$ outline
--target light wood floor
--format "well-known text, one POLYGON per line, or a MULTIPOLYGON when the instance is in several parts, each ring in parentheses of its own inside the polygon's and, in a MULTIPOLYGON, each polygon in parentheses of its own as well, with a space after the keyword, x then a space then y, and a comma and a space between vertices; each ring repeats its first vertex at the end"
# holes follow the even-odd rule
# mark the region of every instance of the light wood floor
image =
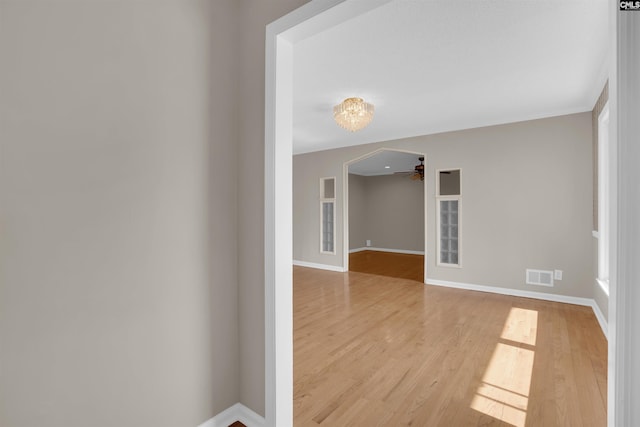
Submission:
POLYGON ((367 250, 349 254, 349 271, 368 273, 390 277, 402 278, 422 282, 424 281, 424 255, 402 254, 367 250))
POLYGON ((606 392, 607 348, 606 341, 590 308, 493 294, 435 287, 412 281, 353 272, 343 274, 294 266, 294 426, 494 426, 606 426, 606 392))

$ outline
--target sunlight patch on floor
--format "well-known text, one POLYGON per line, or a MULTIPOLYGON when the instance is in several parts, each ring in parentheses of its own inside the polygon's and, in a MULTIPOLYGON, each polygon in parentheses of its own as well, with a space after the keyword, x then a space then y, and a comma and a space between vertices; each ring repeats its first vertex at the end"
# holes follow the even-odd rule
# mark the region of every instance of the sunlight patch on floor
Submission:
POLYGON ((501 341, 497 344, 491 359, 487 367, 482 381, 471 403, 471 408, 485 414, 517 427, 525 427, 527 409, 535 351, 526 347, 533 347, 536 343, 538 315, 537 311, 518 308, 513 307, 505 323, 501 337, 501 341))
POLYGON ((515 408, 498 401, 493 400, 478 394, 474 398, 472 402, 471 408, 516 427, 524 427, 526 420, 526 411, 515 408))
POLYGON ((534 310, 530 310, 513 307, 505 323, 501 337, 503 339, 507 340, 535 346, 536 342, 537 334, 538 312, 534 310))

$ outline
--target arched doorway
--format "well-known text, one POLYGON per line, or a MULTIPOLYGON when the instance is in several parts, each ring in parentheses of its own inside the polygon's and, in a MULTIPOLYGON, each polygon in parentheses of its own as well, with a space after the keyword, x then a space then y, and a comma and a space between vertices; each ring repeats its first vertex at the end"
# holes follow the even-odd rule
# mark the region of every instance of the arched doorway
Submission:
POLYGON ((382 148, 345 162, 343 168, 343 207, 344 211, 343 244, 343 264, 345 271, 350 270, 350 259, 355 259, 358 271, 368 272, 418 280, 424 283, 426 279, 426 231, 427 209, 426 184, 424 179, 427 162, 424 153, 386 148, 382 148), (369 262, 357 253, 362 251, 369 251, 386 253, 391 255, 373 254, 369 256, 386 258, 395 256, 409 268, 384 268, 372 269, 368 266, 369 262), (366 207, 363 203, 355 203, 353 207, 360 212, 354 216, 354 209, 350 209, 351 203, 355 201, 353 192, 358 190, 360 186, 354 184, 356 179, 367 186, 369 194, 373 192, 367 199, 366 207), (415 180, 415 166, 421 163, 423 167, 422 176, 415 180), (362 228, 362 223, 350 223, 363 216, 367 216, 366 226, 362 228), (389 197, 395 197, 398 203, 384 206, 389 197), (416 262, 421 262, 422 266, 415 266, 416 262), (382 179, 385 185, 380 186, 382 179), (397 204, 402 206, 399 210, 397 204))

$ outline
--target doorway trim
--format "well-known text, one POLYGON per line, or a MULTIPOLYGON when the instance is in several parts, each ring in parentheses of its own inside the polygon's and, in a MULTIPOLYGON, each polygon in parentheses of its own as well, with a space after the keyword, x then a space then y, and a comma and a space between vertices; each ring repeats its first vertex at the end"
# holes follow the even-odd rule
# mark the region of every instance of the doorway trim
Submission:
POLYGON ((265 40, 265 179, 264 222, 265 329, 265 426, 289 427, 293 426, 293 332, 292 285, 292 111, 293 97, 293 47, 296 42, 392 1, 385 0, 350 1, 344 0, 313 0, 266 26, 265 40))
MULTIPOLYGON (((425 168, 424 173, 426 178, 428 169, 428 160, 425 153, 408 150, 393 148, 382 147, 373 151, 350 160, 343 163, 343 240, 343 268, 345 272, 349 271, 349 178, 349 166, 358 162, 374 156, 382 152, 391 151, 417 155, 424 157, 424 162, 425 168)), ((424 243, 423 247, 424 255, 424 268, 423 283, 426 283, 427 277, 427 179, 423 180, 423 187, 424 203, 423 207, 424 235, 424 243)))

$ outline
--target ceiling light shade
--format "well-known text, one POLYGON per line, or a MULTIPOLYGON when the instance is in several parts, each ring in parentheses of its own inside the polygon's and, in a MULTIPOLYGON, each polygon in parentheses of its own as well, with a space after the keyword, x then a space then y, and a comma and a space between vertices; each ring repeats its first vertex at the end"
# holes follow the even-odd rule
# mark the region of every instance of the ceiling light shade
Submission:
POLYGON ((333 110, 335 120, 338 125, 347 130, 353 132, 360 130, 367 126, 372 120, 374 112, 374 106, 360 98, 347 98, 341 103, 335 106, 333 110))

